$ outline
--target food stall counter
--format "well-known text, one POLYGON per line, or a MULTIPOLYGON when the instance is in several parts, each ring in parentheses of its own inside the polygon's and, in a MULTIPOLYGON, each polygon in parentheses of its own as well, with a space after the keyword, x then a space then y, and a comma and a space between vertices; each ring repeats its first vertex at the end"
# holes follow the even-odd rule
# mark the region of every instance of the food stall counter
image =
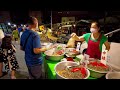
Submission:
MULTIPOLYGON (((57 79, 56 76, 56 74, 54 68, 55 66, 58 62, 48 60, 45 58, 45 54, 43 54, 44 59, 44 63, 45 69, 47 75, 47 79, 57 79)), ((95 79, 97 78, 90 77, 87 79, 95 79)))

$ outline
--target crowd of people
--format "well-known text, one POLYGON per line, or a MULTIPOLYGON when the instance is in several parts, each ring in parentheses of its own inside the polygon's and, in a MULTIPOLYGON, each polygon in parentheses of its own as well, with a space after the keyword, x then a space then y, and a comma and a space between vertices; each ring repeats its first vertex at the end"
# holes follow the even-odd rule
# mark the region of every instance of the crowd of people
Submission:
MULTIPOLYGON (((20 50, 24 51, 25 53, 25 59, 26 65, 28 69, 29 75, 29 79, 42 79, 42 68, 43 60, 42 53, 54 47, 41 47, 41 41, 40 36, 37 31, 38 29, 38 22, 37 18, 33 17, 29 17, 27 23, 27 29, 26 27, 22 28, 15 28, 12 33, 12 37, 11 35, 4 35, 4 34, 1 29, 0 32, 0 77, 2 77, 8 73, 5 73, 9 71, 12 73, 10 75, 11 79, 16 79, 15 75, 15 71, 20 68, 19 67, 18 63, 14 54, 16 51, 15 47, 12 43, 12 39, 13 40, 16 42, 20 39, 20 50), (3 70, 3 63, 5 64, 5 68, 6 72, 1 71, 3 70)), ((91 23, 91 27, 90 29, 91 33, 86 33, 79 37, 74 33, 71 34, 71 38, 69 40, 67 44, 67 47, 75 47, 75 41, 85 41, 88 43, 88 47, 85 52, 85 50, 83 51, 91 57, 89 58, 95 58, 100 59, 102 50, 102 47, 103 43, 106 47, 106 51, 107 49, 109 52, 110 46, 110 45, 108 41, 107 37, 102 34, 101 33, 100 26, 98 22, 93 22, 91 23)))

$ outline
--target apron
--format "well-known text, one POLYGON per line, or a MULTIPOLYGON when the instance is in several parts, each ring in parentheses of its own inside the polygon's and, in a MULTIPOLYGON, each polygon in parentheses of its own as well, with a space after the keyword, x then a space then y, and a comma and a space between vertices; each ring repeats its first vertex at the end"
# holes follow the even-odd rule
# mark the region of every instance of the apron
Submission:
POLYGON ((91 36, 92 35, 90 35, 88 43, 88 47, 86 53, 87 54, 88 54, 90 58, 94 58, 99 59, 101 58, 101 52, 99 48, 100 42, 102 35, 101 33, 97 41, 98 42, 95 42, 91 40, 90 41, 91 36))

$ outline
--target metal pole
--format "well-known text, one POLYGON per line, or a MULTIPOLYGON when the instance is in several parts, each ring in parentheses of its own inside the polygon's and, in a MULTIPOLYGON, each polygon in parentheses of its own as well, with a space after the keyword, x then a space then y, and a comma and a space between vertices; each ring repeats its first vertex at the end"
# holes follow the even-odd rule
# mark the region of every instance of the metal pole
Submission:
POLYGON ((105 32, 106 23, 107 11, 105 11, 104 22, 104 30, 105 32))
POLYGON ((110 34, 116 33, 116 32, 120 31, 120 29, 116 29, 116 30, 110 32, 104 35, 106 36, 110 34))
POLYGON ((51 31, 52 29, 52 10, 51 12, 51 31))

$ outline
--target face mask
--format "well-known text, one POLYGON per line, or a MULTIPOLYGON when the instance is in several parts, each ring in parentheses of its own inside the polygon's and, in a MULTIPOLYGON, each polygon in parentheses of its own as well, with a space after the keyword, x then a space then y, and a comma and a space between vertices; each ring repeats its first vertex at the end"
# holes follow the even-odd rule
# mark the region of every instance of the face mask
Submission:
POLYGON ((90 29, 91 33, 97 33, 98 32, 97 29, 92 28, 90 29))

